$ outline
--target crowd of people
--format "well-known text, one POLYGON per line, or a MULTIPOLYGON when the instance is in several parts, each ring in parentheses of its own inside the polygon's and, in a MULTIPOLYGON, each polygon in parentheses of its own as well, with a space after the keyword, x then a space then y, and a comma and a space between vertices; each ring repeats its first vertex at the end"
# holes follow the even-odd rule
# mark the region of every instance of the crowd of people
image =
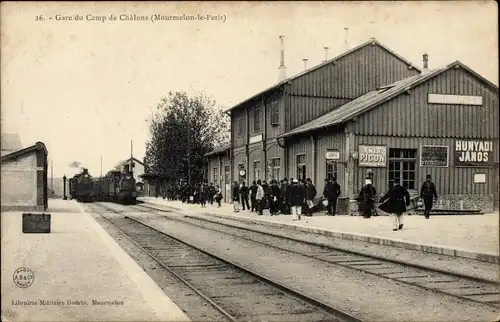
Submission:
MULTIPOLYGON (((268 208, 271 216, 282 214, 293 216, 293 220, 300 220, 302 215, 311 217, 318 207, 317 191, 311 179, 291 179, 290 183, 286 178, 279 182, 272 179, 269 184, 265 181, 256 180, 248 187, 244 181, 240 183, 235 181, 232 187, 232 200, 234 213, 240 210, 254 212, 258 215, 263 215, 263 210, 268 208)), ((221 188, 212 184, 200 183, 196 185, 185 184, 168 186, 162 193, 163 199, 174 200, 179 200, 185 203, 200 204, 202 208, 215 203, 221 208, 221 201, 223 197, 221 188)), ((392 215, 394 231, 401 230, 403 226, 403 215, 410 204, 410 196, 408 190, 400 185, 400 178, 394 178, 393 185, 385 195, 379 200, 380 204, 378 208, 392 215)), ((377 215, 375 204, 377 192, 370 178, 366 178, 365 184, 360 191, 357 201, 363 218, 370 218, 377 215)), ((337 209, 337 201, 341 194, 341 189, 335 178, 327 178, 320 202, 327 208, 327 215, 335 217, 337 209)), ((437 198, 436 187, 428 174, 426 180, 422 185, 420 191, 420 197, 423 202, 425 218, 429 219, 433 203, 437 198)))

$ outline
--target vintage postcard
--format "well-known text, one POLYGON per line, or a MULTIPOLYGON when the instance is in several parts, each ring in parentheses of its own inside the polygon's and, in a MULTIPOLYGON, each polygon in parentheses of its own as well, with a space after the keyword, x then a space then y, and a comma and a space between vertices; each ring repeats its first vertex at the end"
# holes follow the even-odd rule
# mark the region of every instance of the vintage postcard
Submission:
POLYGON ((1 2, 1 321, 496 321, 500 318, 499 255, 499 168, 498 3, 491 1, 433 1, 219 2, 215 1, 163 2, 26 2, 1 2))

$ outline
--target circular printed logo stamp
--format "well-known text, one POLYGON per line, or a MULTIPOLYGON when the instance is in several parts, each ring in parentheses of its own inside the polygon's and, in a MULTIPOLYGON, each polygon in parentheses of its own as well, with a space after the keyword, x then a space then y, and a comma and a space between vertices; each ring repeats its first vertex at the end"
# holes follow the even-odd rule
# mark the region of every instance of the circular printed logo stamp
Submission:
POLYGON ((13 281, 15 285, 21 288, 26 288, 30 287, 33 283, 35 278, 34 274, 32 270, 26 267, 21 267, 17 269, 16 270, 13 275, 13 281))

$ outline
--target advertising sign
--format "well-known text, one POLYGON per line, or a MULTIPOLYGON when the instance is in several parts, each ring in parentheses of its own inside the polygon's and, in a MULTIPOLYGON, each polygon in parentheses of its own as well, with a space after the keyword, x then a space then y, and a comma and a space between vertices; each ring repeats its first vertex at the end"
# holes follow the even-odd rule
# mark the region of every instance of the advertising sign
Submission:
POLYGON ((449 153, 449 146, 426 145, 422 145, 420 151, 420 166, 435 167, 448 167, 448 163, 449 159, 448 155, 449 153))
POLYGON ((455 166, 491 166, 493 163, 493 141, 471 140, 455 140, 455 166))
POLYGON ((358 145, 358 152, 359 156, 358 165, 360 167, 371 167, 369 168, 378 167, 387 167, 387 146, 365 145, 358 145))

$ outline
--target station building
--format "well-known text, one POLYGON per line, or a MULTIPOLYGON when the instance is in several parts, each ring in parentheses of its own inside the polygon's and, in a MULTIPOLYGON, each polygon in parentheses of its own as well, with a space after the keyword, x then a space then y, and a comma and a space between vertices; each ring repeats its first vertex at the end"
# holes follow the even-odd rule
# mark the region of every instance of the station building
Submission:
POLYGON ((48 207, 48 189, 47 170, 48 166, 47 159, 48 152, 45 146, 42 142, 37 142, 33 145, 29 147, 16 150, 5 147, 3 137, 2 138, 3 151, 11 151, 1 155, 1 211, 45 211, 48 207))
POLYGON ((231 108, 231 146, 208 155, 210 181, 214 178, 215 168, 220 182, 221 174, 220 165, 224 163, 224 175, 229 164, 232 181, 252 181, 258 179, 311 178, 321 194, 326 176, 336 176, 343 191, 342 195, 351 198, 357 195, 366 176, 371 176, 378 191, 383 194, 391 185, 394 177, 401 178, 403 185, 414 193, 418 190, 426 175, 433 175, 443 207, 456 208, 498 208, 498 88, 460 62, 455 62, 431 72, 426 68, 427 58, 424 54, 424 71, 418 68, 372 38, 366 43, 272 87, 231 108), (216 168, 214 158, 220 159, 216 168))

